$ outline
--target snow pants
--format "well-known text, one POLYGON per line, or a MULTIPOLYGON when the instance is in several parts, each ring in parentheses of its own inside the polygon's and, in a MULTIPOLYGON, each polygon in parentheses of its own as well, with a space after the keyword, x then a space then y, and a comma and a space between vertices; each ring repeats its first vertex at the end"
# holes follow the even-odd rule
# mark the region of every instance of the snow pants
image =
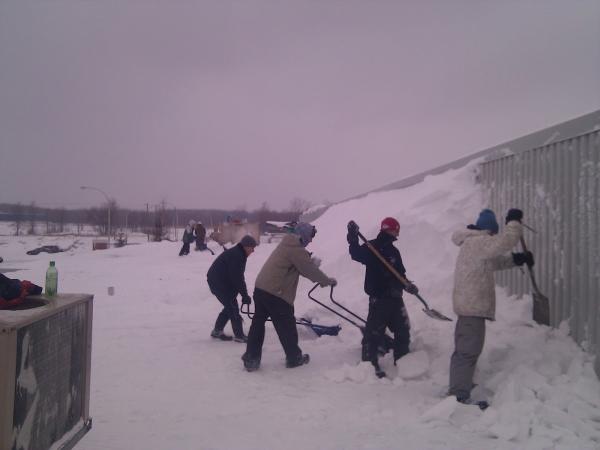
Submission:
POLYGON ((233 332, 236 337, 243 337, 244 335, 242 324, 242 319, 239 310, 237 295, 232 296, 230 295, 225 295, 211 288, 211 291, 223 306, 223 310, 219 314, 214 325, 214 329, 219 331, 223 330, 228 321, 231 321, 233 332))
POLYGON ((246 360, 261 360, 263 346, 265 334, 265 323, 270 316, 288 361, 295 361, 302 356, 302 352, 298 345, 298 336, 293 307, 282 299, 258 288, 255 289, 253 297, 255 306, 255 310, 250 329, 248 335, 248 339, 246 352, 242 358, 246 360))
POLYGON ((449 387, 449 395, 453 395, 459 398, 466 399, 470 397, 470 393, 473 387, 473 378, 477 361, 483 349, 485 337, 485 318, 479 317, 459 316, 456 324, 455 333, 455 350, 452 355, 450 364, 449 387))
POLYGON ((385 347, 384 338, 386 328, 390 329, 394 335, 394 360, 397 360, 409 352, 410 337, 410 324, 407 312, 402 298, 396 297, 384 297, 382 298, 370 297, 369 311, 365 331, 365 339, 368 346, 368 353, 371 363, 378 364, 378 347, 385 347))
POLYGON ((188 255, 190 251, 190 243, 186 242, 184 242, 182 247, 179 253, 179 256, 188 255))

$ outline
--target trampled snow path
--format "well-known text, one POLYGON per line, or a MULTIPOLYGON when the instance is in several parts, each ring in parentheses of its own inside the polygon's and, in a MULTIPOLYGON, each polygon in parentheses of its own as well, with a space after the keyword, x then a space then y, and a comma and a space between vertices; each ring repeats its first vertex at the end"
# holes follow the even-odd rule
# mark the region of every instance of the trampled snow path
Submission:
MULTIPOLYGON (((214 257, 205 251, 178 258, 179 243, 144 243, 106 251, 91 251, 89 241, 65 254, 28 256, 24 252, 42 243, 68 246, 75 238, 0 237, 0 255, 6 260, 1 266, 21 269, 8 275, 41 283, 49 259, 57 260, 60 291, 94 293, 94 319, 91 408, 93 427, 76 448, 81 449, 384 449, 594 449, 600 447, 600 384, 592 368, 592 360, 569 338, 566 326, 557 331, 531 322, 531 299, 509 298, 499 289, 497 322, 488 324, 486 344, 475 376, 479 385, 473 395, 489 398, 493 406, 484 412, 446 398, 449 359, 453 346, 453 324, 431 320, 420 311, 420 303, 409 297, 405 299, 412 322, 412 352, 394 368, 390 355, 382 361, 390 379, 377 380, 369 364, 359 363, 360 332, 308 300, 309 281, 299 284, 296 313, 327 325, 342 324, 340 336, 316 338, 309 330, 301 328, 301 348, 312 356, 310 365, 286 370, 282 351, 273 329, 268 326, 261 371, 246 374, 239 359, 244 345, 231 342, 216 342, 208 336, 220 307, 206 287, 205 274, 214 257), (107 296, 107 286, 115 286, 115 296, 107 296)), ((376 194, 335 206, 316 222, 318 233, 309 249, 322 259, 324 271, 339 280, 334 297, 364 316, 367 302, 362 290, 363 268, 347 256, 344 225, 351 218, 358 222, 364 235, 375 236, 379 219, 390 214, 403 224, 398 244, 410 276, 431 306, 453 317, 451 305, 452 273, 457 250, 449 241, 450 232, 472 221, 482 205, 473 182, 472 167, 432 177, 409 189, 376 194)), ((248 260, 246 277, 250 290, 259 268, 276 244, 263 243, 248 260)), ((316 294, 326 302, 329 290, 317 289, 316 294)))

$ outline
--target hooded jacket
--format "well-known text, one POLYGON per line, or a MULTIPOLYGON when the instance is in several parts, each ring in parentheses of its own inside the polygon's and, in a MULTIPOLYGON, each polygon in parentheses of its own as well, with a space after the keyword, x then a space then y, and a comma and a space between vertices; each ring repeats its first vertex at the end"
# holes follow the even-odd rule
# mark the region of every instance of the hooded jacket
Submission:
POLYGON ((502 233, 491 236, 487 230, 466 229, 455 232, 452 237, 452 242, 461 248, 456 261, 454 281, 453 300, 454 313, 461 316, 481 317, 495 321, 495 288, 494 271, 507 269, 515 266, 512 256, 509 252, 518 242, 523 232, 523 228, 520 222, 512 221, 507 224, 502 233))
POLYGON ((184 231, 182 238, 182 242, 189 244, 194 242, 194 229, 191 225, 187 225, 184 231))
POLYGON ((227 297, 235 297, 238 293, 244 296, 248 295, 244 275, 247 259, 247 255, 242 245, 238 244, 219 255, 212 264, 207 273, 207 280, 211 291, 227 297))
POLYGON ((293 306, 295 298, 300 275, 305 277, 316 283, 325 284, 329 284, 329 279, 326 274, 322 272, 311 258, 310 253, 302 246, 299 235, 289 234, 285 236, 266 261, 259 273, 255 283, 255 287, 282 299, 293 306))

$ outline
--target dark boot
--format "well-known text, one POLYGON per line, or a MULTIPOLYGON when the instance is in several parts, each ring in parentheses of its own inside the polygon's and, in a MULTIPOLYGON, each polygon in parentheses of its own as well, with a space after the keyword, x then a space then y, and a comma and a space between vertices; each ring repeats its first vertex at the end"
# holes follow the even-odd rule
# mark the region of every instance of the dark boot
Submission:
POLYGON ((380 368, 379 363, 374 361, 372 364, 374 367, 376 376, 379 378, 383 378, 386 377, 386 373, 380 368))
POLYGON ((243 362, 245 368, 248 372, 252 372, 258 370, 260 366, 260 360, 258 359, 253 359, 246 355, 248 354, 244 354, 241 358, 243 362))
POLYGON ((241 343, 247 343, 248 339, 246 335, 242 335, 240 336, 236 336, 232 339, 236 342, 241 343))
POLYGON ((286 367, 289 368, 293 368, 306 364, 310 361, 310 358, 308 354, 301 354, 296 358, 292 360, 286 360, 286 367))
POLYGON ((486 401, 478 401, 474 400, 469 397, 457 397, 457 401, 460 403, 467 405, 471 405, 478 406, 481 410, 485 410, 489 407, 489 403, 486 401))
POLYGON ((214 329, 211 333, 211 337, 217 339, 224 341, 230 341, 233 339, 232 336, 227 335, 222 331, 224 330, 218 330, 214 329))

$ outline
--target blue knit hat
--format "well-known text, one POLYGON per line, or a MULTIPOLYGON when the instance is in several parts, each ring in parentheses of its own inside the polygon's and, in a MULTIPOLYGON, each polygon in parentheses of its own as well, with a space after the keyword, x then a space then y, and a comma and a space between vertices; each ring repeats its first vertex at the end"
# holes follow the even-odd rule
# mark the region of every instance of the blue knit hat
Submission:
POLYGON ((309 223, 299 222, 294 229, 294 233, 300 236, 301 243, 305 248, 309 244, 316 233, 316 228, 309 223))
POLYGON ((499 232, 499 226, 496 219, 495 215, 493 211, 489 209, 483 209, 480 214, 475 225, 482 230, 488 230, 495 234, 499 232))

